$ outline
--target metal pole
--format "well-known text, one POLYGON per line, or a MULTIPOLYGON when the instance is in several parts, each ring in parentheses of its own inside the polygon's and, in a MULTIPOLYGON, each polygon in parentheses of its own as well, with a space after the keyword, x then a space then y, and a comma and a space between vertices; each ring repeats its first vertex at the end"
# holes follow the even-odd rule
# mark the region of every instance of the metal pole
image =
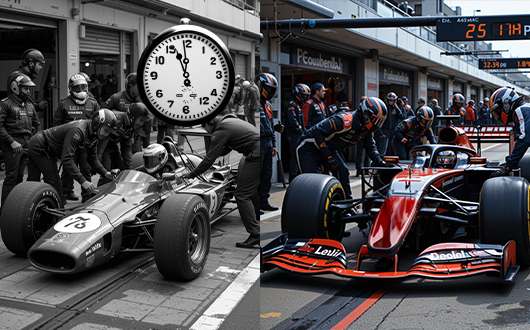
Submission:
POLYGON ((260 29, 262 30, 270 28, 271 29, 310 29, 348 28, 360 28, 383 27, 400 27, 423 26, 436 26, 437 17, 398 17, 396 18, 365 18, 343 19, 310 19, 288 20, 280 20, 276 21, 276 28, 274 21, 260 21, 260 29))

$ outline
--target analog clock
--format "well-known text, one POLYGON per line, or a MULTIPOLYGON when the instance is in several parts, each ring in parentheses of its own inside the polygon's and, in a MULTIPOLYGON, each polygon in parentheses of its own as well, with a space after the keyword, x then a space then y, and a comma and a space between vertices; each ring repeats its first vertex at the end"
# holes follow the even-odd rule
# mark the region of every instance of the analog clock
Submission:
POLYGON ((197 26, 182 24, 166 30, 159 34, 143 52, 138 65, 138 87, 142 99, 153 114, 163 121, 177 125, 189 126, 208 122, 226 107, 231 97, 234 87, 235 75, 233 63, 227 48, 221 40, 209 30, 197 26))

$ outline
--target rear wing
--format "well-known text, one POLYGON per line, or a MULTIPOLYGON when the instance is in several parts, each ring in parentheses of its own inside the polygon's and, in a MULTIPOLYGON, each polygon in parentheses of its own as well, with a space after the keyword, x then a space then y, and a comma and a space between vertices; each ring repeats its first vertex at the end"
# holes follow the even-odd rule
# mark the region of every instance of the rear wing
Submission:
POLYGON ((512 126, 494 126, 490 125, 484 126, 477 125, 479 126, 460 126, 464 131, 471 142, 477 143, 477 153, 481 155, 481 143, 509 143, 509 153, 511 154, 514 144, 514 134, 512 126))

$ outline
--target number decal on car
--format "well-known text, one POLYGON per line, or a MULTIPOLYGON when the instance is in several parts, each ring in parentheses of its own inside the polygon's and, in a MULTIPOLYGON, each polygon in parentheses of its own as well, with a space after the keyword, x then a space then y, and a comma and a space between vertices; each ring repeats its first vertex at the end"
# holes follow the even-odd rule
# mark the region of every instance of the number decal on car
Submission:
POLYGON ((64 219, 55 225, 54 228, 56 231, 66 233, 80 233, 87 232, 95 230, 100 227, 101 221, 99 217, 93 214, 89 213, 78 213, 70 216, 64 219))

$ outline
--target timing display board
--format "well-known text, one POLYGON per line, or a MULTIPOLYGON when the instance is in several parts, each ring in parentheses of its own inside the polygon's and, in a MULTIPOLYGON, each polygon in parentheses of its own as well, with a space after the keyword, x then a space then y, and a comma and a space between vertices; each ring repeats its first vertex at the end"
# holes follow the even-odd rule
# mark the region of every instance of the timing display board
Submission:
POLYGON ((454 17, 438 18, 436 24, 437 41, 466 41, 489 40, 515 40, 530 39, 530 15, 512 15, 508 16, 482 16, 460 17, 454 17))
POLYGON ((530 58, 502 58, 500 59, 479 59, 479 69, 511 69, 526 68, 530 68, 530 58))

